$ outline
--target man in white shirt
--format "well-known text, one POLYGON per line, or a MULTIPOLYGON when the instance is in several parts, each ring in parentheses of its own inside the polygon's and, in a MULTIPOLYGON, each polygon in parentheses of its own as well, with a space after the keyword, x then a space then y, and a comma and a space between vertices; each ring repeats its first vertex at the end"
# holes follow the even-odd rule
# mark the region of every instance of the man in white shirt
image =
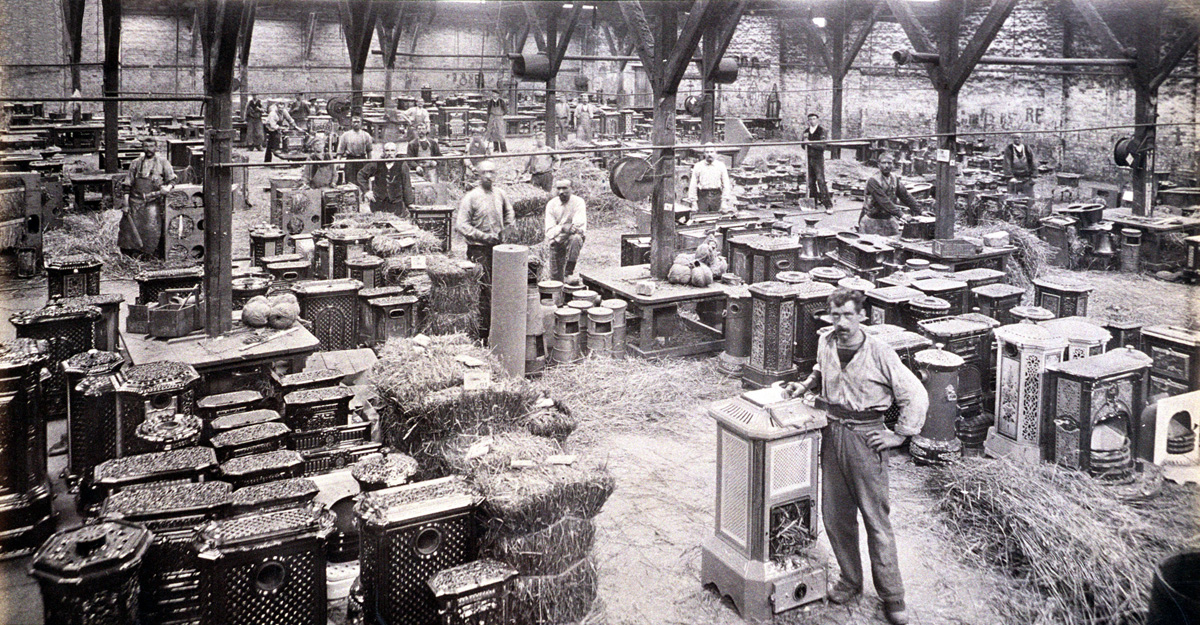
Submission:
POLYGON ((572 184, 570 180, 560 179, 553 184, 557 194, 548 203, 545 210, 545 238, 550 251, 549 263, 552 280, 564 281, 565 277, 573 275, 584 240, 587 224, 585 203, 582 198, 571 193, 572 184))
POLYGON ((704 149, 704 159, 696 163, 693 167, 689 182, 688 201, 696 207, 697 212, 701 213, 722 211, 731 212, 733 199, 732 184, 725 164, 716 158, 716 148, 708 144, 704 149))

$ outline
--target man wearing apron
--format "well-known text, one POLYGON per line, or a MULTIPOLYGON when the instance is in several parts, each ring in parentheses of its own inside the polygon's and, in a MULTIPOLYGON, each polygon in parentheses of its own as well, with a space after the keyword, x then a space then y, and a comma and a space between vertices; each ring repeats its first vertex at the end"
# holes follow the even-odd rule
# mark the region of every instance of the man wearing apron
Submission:
POLYGON ((505 140, 506 124, 504 117, 507 112, 507 107, 498 90, 494 90, 492 99, 488 100, 487 105, 488 122, 487 129, 487 138, 493 145, 493 150, 497 152, 508 152, 505 140))
POLYGON ((480 338, 487 338, 490 322, 490 295, 493 247, 502 242, 502 231, 515 225, 515 217, 512 204, 501 190, 493 186, 497 165, 489 159, 478 164, 479 185, 464 195, 460 203, 455 227, 464 237, 467 243, 466 255, 468 259, 481 265, 483 272, 480 294, 480 338))
POLYGON ((122 252, 133 256, 162 257, 161 249, 164 217, 162 192, 164 185, 171 185, 177 179, 172 167, 166 158, 158 154, 156 142, 152 139, 144 139, 142 143, 143 153, 131 163, 127 181, 130 188, 128 204, 120 223, 118 238, 118 245, 122 252))

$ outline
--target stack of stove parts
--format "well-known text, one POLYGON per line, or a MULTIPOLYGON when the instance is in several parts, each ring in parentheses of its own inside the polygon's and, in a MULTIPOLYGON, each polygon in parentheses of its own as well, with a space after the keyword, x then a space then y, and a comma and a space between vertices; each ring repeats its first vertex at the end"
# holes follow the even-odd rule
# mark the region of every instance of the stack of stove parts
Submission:
POLYGON ((74 488, 81 478, 90 481, 92 468, 105 460, 116 457, 116 397, 111 376, 125 363, 119 353, 90 350, 73 356, 62 363, 68 390, 68 429, 69 459, 66 474, 67 484, 74 488))
POLYGON ((0 477, 0 523, 5 531, 0 537, 0 560, 25 555, 33 551, 55 529, 55 516, 51 505, 52 491, 47 469, 45 426, 41 409, 42 403, 41 380, 49 359, 47 342, 28 339, 17 339, 0 345, 0 445, 4 450, 4 462, 0 477))
MULTIPOLYGON (((1077 266, 1101 269, 1109 269, 1113 267, 1117 255, 1112 242, 1112 222, 1102 221, 1104 205, 1099 203, 1072 204, 1060 210, 1059 214, 1076 219, 1075 229, 1082 244, 1081 257, 1073 259, 1077 266)), ((1077 314, 1085 314, 1084 310, 1077 314)))
POLYGON ((798 231, 798 240, 800 244, 800 249, 796 267, 796 271, 807 272, 819 266, 827 265, 830 261, 826 254, 828 242, 834 239, 835 235, 833 231, 816 228, 819 219, 813 218, 805 218, 805 227, 798 231))
POLYGON ((306 369, 305 371, 289 374, 280 374, 274 371, 271 372, 271 380, 273 408, 282 413, 285 408, 283 399, 290 393, 296 391, 337 386, 346 375, 340 371, 335 369, 306 369))
POLYGON ((207 429, 214 420, 223 416, 249 411, 258 407, 263 402, 263 395, 257 390, 242 390, 210 395, 200 398, 196 405, 197 411, 207 429))
POLYGON ((238 515, 256 512, 264 512, 295 507, 305 507, 312 503, 319 492, 317 485, 309 478, 287 478, 239 488, 232 492, 230 515, 238 515))
POLYGON ((894 248, 886 238, 849 232, 838 232, 837 237, 837 247, 831 255, 838 266, 858 277, 873 281, 885 272, 885 268, 893 262, 894 248))
POLYGON ((191 547, 198 529, 206 523, 227 513, 231 500, 231 486, 223 481, 158 485, 129 490, 112 495, 105 500, 101 516, 107 520, 121 520, 141 524, 153 532, 153 541, 146 553, 141 572, 141 593, 140 604, 143 622, 161 625, 191 624, 199 622, 204 605, 201 601, 198 565, 191 547))
POLYGON ((304 462, 303 475, 309 476, 344 468, 365 456, 380 450, 381 444, 372 441, 371 422, 350 422, 349 402, 355 396, 352 389, 342 386, 329 386, 290 392, 284 398, 283 422, 292 429, 290 448, 301 453, 304 462))
POLYGON ((177 362, 161 361, 127 367, 116 373, 114 378, 118 401, 117 457, 154 451, 152 442, 139 439, 138 430, 145 423, 163 419, 174 419, 175 415, 195 415, 195 397, 201 377, 192 366, 177 362))
POLYGON ((368 621, 396 625, 424 625, 437 621, 438 609, 436 600, 427 583, 438 572, 473 560, 476 552, 476 530, 473 514, 481 499, 461 478, 449 477, 364 493, 355 508, 361 530, 361 551, 360 560, 364 615, 368 621))
POLYGON ((301 477, 305 461, 297 451, 283 449, 234 457, 220 464, 220 476, 237 488, 260 484, 282 479, 301 477))
POLYGON ((68 397, 65 373, 61 370, 61 363, 72 356, 95 348, 95 340, 103 315, 98 308, 90 306, 63 305, 62 300, 56 300, 39 310, 19 312, 10 318, 10 322, 16 327, 16 337, 46 341, 50 378, 43 383, 42 392, 44 401, 41 410, 46 419, 66 418, 68 397))
POLYGON ((193 547, 199 567, 200 594, 204 607, 200 625, 327 625, 327 592, 324 555, 326 538, 332 529, 331 514, 319 507, 294 507, 268 512, 247 514, 212 522, 200 530, 193 547))
POLYGON ((233 458, 269 452, 283 449, 288 440, 291 430, 284 424, 277 421, 269 421, 239 428, 226 430, 212 436, 209 442, 216 453, 219 461, 224 462, 233 458))
POLYGON ((94 468, 93 489, 80 492, 82 507, 89 512, 95 512, 108 496, 125 490, 144 487, 148 485, 191 482, 205 482, 214 474, 218 465, 214 450, 204 447, 189 447, 181 449, 128 456, 105 461, 94 468))

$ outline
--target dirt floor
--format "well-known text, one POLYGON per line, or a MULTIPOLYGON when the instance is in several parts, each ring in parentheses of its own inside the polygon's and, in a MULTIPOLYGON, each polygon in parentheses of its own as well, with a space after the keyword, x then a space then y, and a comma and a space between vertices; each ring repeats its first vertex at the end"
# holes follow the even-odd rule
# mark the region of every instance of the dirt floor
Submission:
MULTIPOLYGON (((715 462, 715 426, 705 414, 704 400, 680 410, 661 410, 652 401, 632 414, 611 415, 611 420, 587 420, 569 443, 585 454, 603 456, 617 480, 617 489, 597 519, 595 552, 600 564, 600 603, 604 620, 615 625, 691 623, 733 624, 742 622, 729 602, 699 584, 700 544, 713 530, 715 462)), ((992 605, 1004 586, 994 571, 981 569, 967 562, 932 509, 934 498, 923 487, 926 469, 915 467, 906 455, 890 459, 892 514, 913 623, 922 624, 989 624, 1002 622, 992 605)), ((1115 304, 1146 321, 1191 325, 1198 318, 1196 288, 1114 273, 1089 272, 1086 277, 1094 286, 1093 311, 1115 304), (1130 297, 1134 291, 1147 293, 1144 298, 1130 297)), ((0 564, 0 623, 40 623, 40 598, 24 571, 28 559, 0 564)), ((580 265, 585 270, 618 264, 620 234, 634 231, 634 215, 589 215, 590 226, 580 265)), ((868 589, 864 597, 849 606, 838 607, 819 602, 778 616, 778 623, 864 624, 884 622, 873 590, 868 589)), ((251 208, 234 213, 234 258, 248 255, 248 227, 267 219, 267 169, 251 170, 251 208)), ((0 312, 6 317, 17 310, 38 306, 45 300, 45 279, 19 282, 7 279, 0 289, 0 312)), ((696 368, 695 397, 722 397, 740 392, 740 387, 708 366, 696 368)), ((839 196, 834 215, 822 216, 821 227, 848 228, 857 217, 858 203, 839 196)), ((123 292, 130 302, 137 289, 131 280, 107 280, 103 290, 123 292)), ((523 159, 504 159, 500 179, 513 179, 524 164, 523 159)), ((515 150, 528 149, 530 140, 514 139, 508 143, 515 150)), ((10 324, 0 324, 0 340, 14 335, 10 324)), ((67 516, 68 498, 60 496, 56 504, 67 516)), ((655 385, 655 376, 638 376, 639 383, 655 385)), ((62 457, 53 460, 54 472, 62 467, 62 457)), ((465 246, 458 242, 454 253, 461 255, 465 246)), ((251 155, 251 161, 261 161, 261 153, 251 155)))

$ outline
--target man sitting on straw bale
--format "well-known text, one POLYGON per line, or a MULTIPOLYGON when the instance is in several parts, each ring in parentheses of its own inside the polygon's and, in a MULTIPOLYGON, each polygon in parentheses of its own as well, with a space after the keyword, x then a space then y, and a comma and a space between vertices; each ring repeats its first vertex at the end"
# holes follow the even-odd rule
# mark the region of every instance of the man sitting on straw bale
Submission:
POLYGON ((490 287, 493 247, 501 242, 501 234, 504 229, 515 226, 516 221, 512 204, 505 193, 494 185, 496 166, 495 161, 485 160, 478 165, 479 185, 465 194, 460 202, 455 228, 466 238, 468 259, 481 265, 483 272, 480 299, 480 337, 485 339, 490 323, 490 287))
POLYGON ((914 213, 922 213, 921 209, 897 175, 893 174, 894 156, 886 151, 878 157, 879 172, 867 179, 864 204, 859 219, 859 229, 860 233, 887 236, 896 236, 900 234, 900 228, 897 219, 905 220, 905 213, 898 204, 902 203, 914 213))
MULTIPOLYGON (((402 217, 408 217, 408 208, 416 201, 407 162, 388 161, 384 163, 373 162, 366 165, 357 173, 357 184, 364 192, 364 199, 371 203, 372 212, 386 212, 402 217)), ((395 159, 398 155, 398 147, 395 143, 389 142, 383 146, 383 159, 395 159)))
POLYGON ((582 198, 571 193, 572 184, 571 180, 559 179, 553 184, 558 194, 547 203, 545 211, 545 239, 548 244, 550 255, 549 262, 552 280, 564 281, 565 277, 574 275, 577 261, 584 241, 587 224, 585 203, 582 198))
POLYGON ((818 339, 817 364, 808 378, 799 384, 788 384, 787 391, 795 397, 818 387, 827 405, 829 421, 821 440, 822 516, 829 541, 841 571, 841 578, 828 591, 828 598, 837 605, 846 603, 862 593, 864 579, 859 548, 858 515, 861 511, 866 530, 873 580, 888 621, 894 625, 908 624, 894 535, 889 516, 887 461, 884 451, 900 446, 907 437, 920 433, 929 405, 928 395, 918 378, 903 365, 894 349, 861 329, 864 294, 841 287, 827 298, 834 330, 818 339), (894 433, 884 425, 884 411, 894 403, 901 411, 894 433))
POLYGON ((733 193, 731 180, 724 162, 717 159, 716 147, 707 144, 704 148, 704 158, 693 166, 689 182, 688 199, 699 213, 705 213, 732 210, 733 193))

